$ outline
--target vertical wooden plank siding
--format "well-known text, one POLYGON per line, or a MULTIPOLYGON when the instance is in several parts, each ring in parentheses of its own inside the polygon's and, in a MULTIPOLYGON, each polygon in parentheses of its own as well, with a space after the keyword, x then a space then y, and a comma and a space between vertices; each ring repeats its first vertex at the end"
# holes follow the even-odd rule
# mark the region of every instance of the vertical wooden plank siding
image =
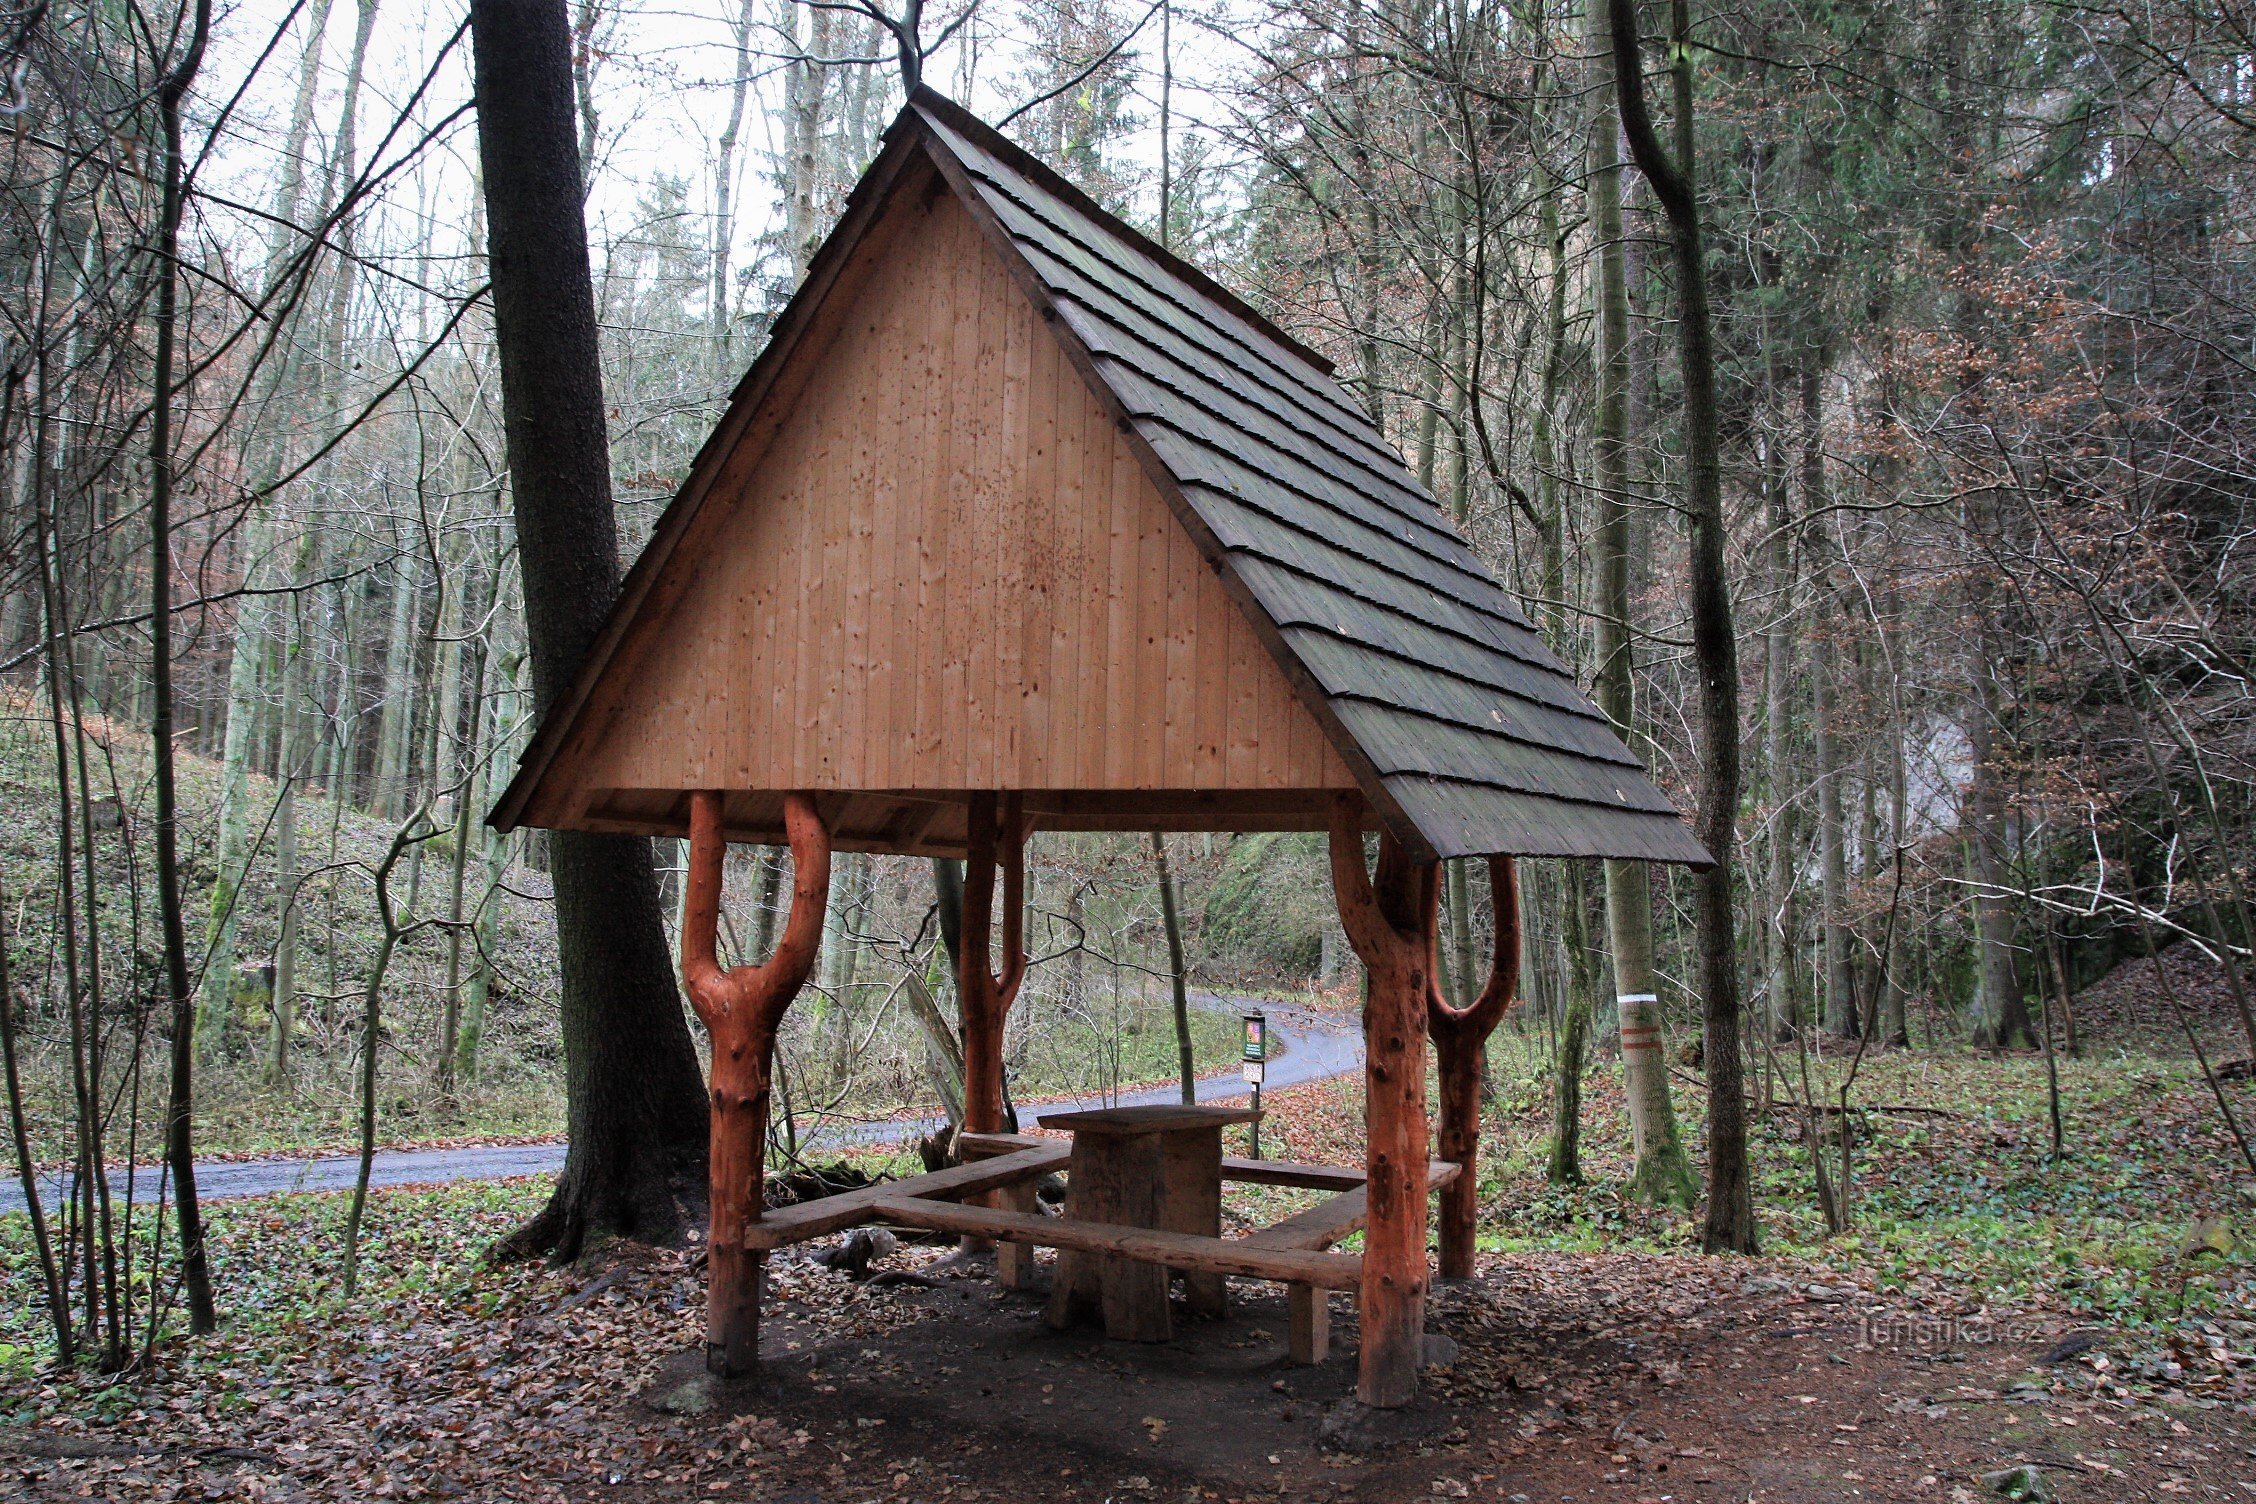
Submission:
POLYGON ((726 465, 713 504, 727 511, 705 547, 669 566, 687 572, 658 638, 590 748, 588 784, 598 788, 917 789, 1341 789, 1354 782, 1040 318, 958 204, 944 194, 915 214, 825 350, 773 443, 751 464, 726 465))

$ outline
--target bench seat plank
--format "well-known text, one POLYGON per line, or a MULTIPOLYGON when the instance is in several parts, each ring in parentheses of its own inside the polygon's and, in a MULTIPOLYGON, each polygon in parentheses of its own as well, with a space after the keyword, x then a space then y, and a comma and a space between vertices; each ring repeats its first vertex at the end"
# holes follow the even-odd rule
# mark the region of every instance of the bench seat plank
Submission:
MULTIPOLYGON (((1345 1167, 1225 1156, 1221 1163, 1221 1176, 1224 1182, 1338 1191, 1343 1192, 1364 1184, 1366 1176, 1362 1169, 1345 1167)), ((1037 1134, 967 1133, 960 1135, 960 1149, 966 1156, 994 1156, 1019 1152, 1060 1142, 1037 1134)), ((1455 1179, 1460 1170, 1454 1162, 1436 1159, 1429 1164, 1429 1188, 1437 1190, 1455 1179)))
POLYGON ((904 1180, 886 1182, 769 1211, 746 1230, 745 1245, 750 1250, 766 1251, 828 1235, 870 1221, 882 1202, 901 1196, 939 1200, 975 1195, 1038 1178, 1065 1168, 1071 1148, 1067 1141, 1040 1141, 1030 1148, 904 1180))
POLYGON ((1342 1290, 1354 1290, 1360 1282, 1362 1260, 1358 1256, 1258 1246, 1245 1239, 1224 1239, 944 1203, 898 1194, 875 1207, 876 1217, 911 1227, 1128 1258, 1178 1268, 1342 1290))
POLYGON ((1264 1248, 1320 1251, 1363 1227, 1368 1217, 1368 1187, 1357 1187, 1274 1225, 1248 1235, 1243 1241, 1250 1245, 1264 1248))
POLYGON ((1362 1169, 1279 1161, 1226 1157, 1222 1163, 1222 1179, 1228 1182, 1339 1191, 1343 1192, 1361 1186, 1367 1177, 1362 1169))

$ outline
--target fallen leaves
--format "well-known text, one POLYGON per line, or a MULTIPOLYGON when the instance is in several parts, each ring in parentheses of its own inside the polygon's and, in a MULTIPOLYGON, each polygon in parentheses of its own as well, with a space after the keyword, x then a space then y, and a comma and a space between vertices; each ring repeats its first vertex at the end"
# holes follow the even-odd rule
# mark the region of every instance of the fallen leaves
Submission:
MULTIPOLYGON (((488 1185, 380 1193, 363 1278, 366 1298, 348 1308, 332 1298, 326 1236, 338 1196, 300 1196, 214 1205, 209 1211, 213 1254, 233 1299, 214 1338, 163 1345, 155 1371, 116 1382, 86 1371, 59 1374, 14 1400, 31 1430, 0 1429, 0 1478, 107 1496, 124 1489, 153 1500, 565 1499, 586 1485, 658 1484, 712 1493, 795 1462, 812 1444, 808 1432, 750 1416, 729 1422, 722 1445, 690 1452, 681 1422, 631 1403, 662 1362, 701 1340, 701 1286, 686 1256, 624 1244, 600 1275, 533 1264, 488 1266, 481 1251, 540 1204, 544 1186, 488 1185)), ((800 1322, 832 1336, 879 1333, 907 1319, 888 1296, 790 1258, 773 1264, 773 1302, 794 1305, 800 1322)), ((0 1293, 13 1300, 15 1275, 0 1270, 0 1293)))
MULTIPOLYGON (((1391 1476, 1392 1497, 1419 1497, 1454 1479, 1477 1498, 1481 1447, 1514 1470, 1612 1468, 1646 1483, 1742 1472, 1783 1447, 1862 1474, 1872 1490, 1997 1468, 2013 1454, 1966 1455, 2010 1424, 2085 1444, 2074 1465, 2111 1485, 2160 1492, 2165 1477, 2105 1429, 2168 1404, 2169 1441, 2203 1442, 2217 1423, 2254 1414, 2246 1248, 2178 1258, 2188 1220, 2180 1207, 2212 1171, 2178 1159, 2204 1130, 2192 1083, 2172 1066, 2137 1063, 2079 1085, 2096 1104, 2132 1092, 2153 1151, 2092 1132, 2090 1159, 2042 1165, 2043 1135, 2017 1130, 2026 1099, 2006 1096, 1992 1067, 1891 1059, 1903 1098, 1988 1090, 1984 1112, 1887 1124, 1859 1150, 1863 1220, 1852 1238, 1797 1242, 1802 1211, 1774 1204, 1770 1258, 1713 1261, 1686 1250, 1681 1219, 1628 1205, 1609 1184, 1558 1192, 1521 1156, 1543 1103, 1503 1077, 1483 1178, 1484 1233, 1509 1248, 1483 1257, 1483 1279, 1432 1291, 1429 1321, 1457 1347, 1450 1366, 1429 1371, 1429 1392, 1462 1419, 1391 1476), (1986 1211, 1954 1220, 1934 1204, 1979 1177, 1986 1211), (1889 1472, 1890 1448, 1912 1433, 1930 1450, 1889 1472), (1891 1322, 1935 1340, 1883 1342, 1891 1322), (2094 1314, 2107 1292, 2144 1303, 2094 1314), (1961 1451, 1948 1469, 1934 1450, 1954 1435, 1961 1451), (1999 1149, 1992 1119, 2017 1127, 1999 1149)), ((660 1415, 638 1396, 666 1363, 699 1343, 703 1292, 684 1255, 620 1246, 596 1269, 481 1265, 477 1254, 538 1204, 539 1187, 485 1185, 379 1194, 362 1302, 339 1305, 330 1284, 341 1197, 295 1195, 210 1209, 230 1324, 214 1340, 163 1345, 157 1369, 126 1382, 9 1366, 6 1403, 23 1425, 0 1428, 0 1490, 177 1500, 772 1498, 803 1486, 819 1499, 1012 1497, 1022 1453, 1007 1432, 967 1430, 950 1475, 919 1454, 910 1413, 792 1424, 783 1405, 732 1418, 660 1415)), ((777 1352, 801 1352, 791 1404, 840 1406, 856 1384, 886 1386, 943 1408, 965 1376, 911 1329, 989 1292, 951 1279, 935 1290, 850 1280, 800 1257, 772 1263, 765 1309, 777 1352)), ((1275 1093, 1263 1146, 1281 1158, 1356 1163, 1361 1101, 1351 1081, 1275 1093)), ((1207 1418, 1143 1413, 1156 1394, 1119 1413, 1127 1440, 1142 1432, 1144 1483, 1048 1480, 1055 1495, 1152 1492, 1207 1418)), ((0 1341, 30 1353, 39 1337, 23 1254, 0 1224, 0 1341)), ((1588 1164, 1605 1174, 1616 1099, 1594 1075, 1588 1164)), ((1029 1389, 1056 1414, 1075 1400, 1074 1364, 1108 1365, 1099 1350, 1029 1389)), ((1292 1192, 1232 1191, 1235 1209, 1256 1224, 1290 1211, 1292 1192)), ((1271 1345, 1274 1322, 1246 1321, 1216 1336, 1220 1346, 1271 1345)), ((1268 1478, 1297 1464, 1267 1441, 1245 1459, 1268 1478)), ((1353 1301, 1335 1304, 1336 1347, 1355 1346, 1353 1301)), ((1273 1422, 1276 1392, 1265 1377, 1247 1395, 1273 1422)), ((1767 1143, 1773 1175, 1792 1170, 1793 1144, 1767 1143)), ((909 1247, 888 1257, 894 1271, 934 1254, 909 1247)))

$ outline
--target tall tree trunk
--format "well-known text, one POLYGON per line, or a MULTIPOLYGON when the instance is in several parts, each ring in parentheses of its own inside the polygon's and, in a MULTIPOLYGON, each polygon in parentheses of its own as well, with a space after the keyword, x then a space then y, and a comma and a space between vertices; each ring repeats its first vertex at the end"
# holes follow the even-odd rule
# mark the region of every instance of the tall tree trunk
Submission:
MULTIPOLYGON (((481 826, 483 873, 475 934, 479 943, 471 976, 465 989, 454 1071, 457 1081, 474 1081, 496 974, 490 960, 497 941, 501 906, 497 890, 510 862, 509 838, 481 826)), ((522 654, 513 649, 501 658, 488 713, 488 729, 485 738, 485 768, 481 807, 498 798, 510 778, 523 717, 522 654)))
POLYGON ((1695 879, 1695 913, 1704 1007, 1704 1052, 1708 1075, 1708 1197, 1703 1242, 1708 1251, 1754 1252, 1757 1240, 1748 1161, 1733 886, 1737 807, 1740 793, 1738 671, 1727 568, 1713 349, 1695 168, 1693 83, 1688 0, 1671 2, 1671 48, 1676 140, 1674 160, 1659 139, 1644 98, 1636 0, 1609 0, 1611 47, 1620 116, 1635 160, 1668 217, 1681 301, 1679 338, 1684 417, 1685 507, 1691 525, 1690 578, 1694 660, 1699 680, 1699 748, 1702 773, 1697 831, 1714 864, 1695 879))
POLYGON ((1547 1148, 1546 1175, 1555 1186, 1581 1184, 1583 1177, 1579 1151, 1582 1084, 1589 1054, 1593 989, 1585 984, 1588 967, 1578 959, 1588 953, 1588 902, 1583 864, 1571 861, 1562 864, 1562 927, 1570 974, 1564 986, 1553 1053, 1552 1126, 1547 1148))
MULTIPOLYGON (((1882 854, 1878 773, 1879 740, 1868 732, 1859 738, 1859 815, 1857 853, 1858 877, 1869 884, 1878 878, 1887 866, 1882 854)), ((1867 1037, 1880 1040, 1887 957, 1867 958, 1861 945, 1852 950, 1851 966, 1864 1015, 1859 1030, 1867 1037)), ((1855 640, 1857 719, 1868 723, 1878 702, 1875 666, 1876 651, 1871 634, 1860 631, 1855 640)), ((1854 915, 1849 916, 1851 938, 1856 938, 1854 915)))
POLYGON ((1177 1045, 1181 1101, 1186 1104, 1196 1104, 1196 1077, 1192 1035, 1190 1024, 1185 961, 1176 891, 1164 835, 1154 830, 1150 837, 1156 869, 1169 962, 1173 1016, 1177 1045))
MULTIPOLYGON (((464 721, 468 733, 459 740, 451 765, 455 776, 453 839, 449 876, 447 957, 439 1043, 433 1076, 442 1091, 451 1093, 456 1087, 467 979, 464 972, 466 908, 472 845, 478 834, 471 812, 483 789, 480 737, 486 725, 484 713, 492 655, 490 639, 478 645, 471 680, 471 695, 464 721)), ((442 703, 452 703, 452 695, 441 695, 442 703)))
POLYGON ((1766 844, 1769 914, 1769 1034, 1774 1043, 1802 1024, 1797 988, 1795 960, 1798 927, 1793 855, 1793 776, 1789 737, 1793 695, 1791 627, 1796 584, 1792 569, 1789 505, 1782 458, 1766 465, 1765 487, 1768 493, 1769 560, 1773 618, 1765 635, 1765 774, 1771 794, 1770 828, 1766 844))
POLYGON ((818 60, 831 49, 834 25, 832 10, 825 6, 806 6, 790 4, 792 35, 796 38, 799 11, 806 10, 809 35, 803 54, 790 64, 787 88, 787 119, 786 250, 792 266, 794 284, 803 278, 819 245, 820 234, 815 215, 827 71, 818 60))
MULTIPOLYGON (((1592 230, 1597 394, 1594 432, 1599 580, 1597 688, 1599 703, 1624 741, 1636 746, 1630 537, 1629 320, 1615 109, 1603 69, 1594 89, 1588 196, 1592 230)), ((1696 1196, 1695 1178, 1681 1141, 1669 1086, 1663 1014, 1657 997, 1649 871, 1645 863, 1609 859, 1604 865, 1607 921, 1622 1048, 1625 1096, 1632 1126, 1635 1160, 1630 1190, 1641 1199, 1689 1207, 1696 1196)), ((1607 32, 1605 0, 1590 0, 1586 18, 1594 52, 1601 55, 1607 32)))
POLYGON ((1471 892, 1468 874, 1469 858, 1457 858, 1443 862, 1445 910, 1450 960, 1443 979, 1454 1007, 1469 1007, 1474 994, 1475 940, 1471 892))
POLYGON ((1978 962, 1978 991, 1974 1034, 1979 1043, 1999 1049, 2035 1042, 2022 991, 2015 951, 2015 918, 2009 888, 2005 801, 1994 738, 1999 706, 1991 635, 1982 606, 1977 607, 1977 627, 1969 643, 1968 670, 1970 689, 1966 726, 1972 774, 1965 810, 1973 880, 1978 962))
MULTIPOLYGON (((433 634, 434 670, 423 686, 422 777, 416 802, 426 798, 434 801, 452 780, 459 779, 467 770, 460 725, 463 660, 462 625, 468 613, 465 596, 475 577, 467 557, 446 558, 446 513, 432 518, 432 535, 428 541, 439 599, 433 634)), ((419 909, 426 843, 418 842, 409 855, 409 877, 404 912, 412 914, 419 909)), ((459 801, 471 792, 467 784, 455 783, 455 795, 459 801)))
MULTIPOLYGON (((1899 673, 1894 673, 1890 684, 1887 746, 1889 782, 1890 852, 1902 851, 1908 837, 1908 762, 1899 673)), ((1881 963, 1883 969, 1880 1034, 1882 1044, 1908 1049, 1907 998, 1908 989, 1902 974, 1904 946, 1901 921, 1890 925, 1881 963)))
MULTIPOLYGON (((287 1078, 297 998, 297 959, 302 909, 298 896, 300 852, 297 804, 299 787, 305 778, 304 657, 303 603, 299 600, 285 619, 280 635, 285 655, 281 673, 280 738, 277 754, 277 776, 281 784, 275 813, 276 839, 275 896, 278 916, 265 1070, 268 1082, 279 1083, 287 1078)), ((299 547, 296 573, 301 580, 318 554, 309 533, 299 547)))
MULTIPOLYGON (((201 1061, 216 1061, 224 1043, 231 1016, 236 977, 235 941, 248 852, 250 746, 262 699, 266 609, 257 596, 246 596, 237 617, 224 712, 221 794, 216 823, 213 882, 206 933, 205 966, 196 1011, 196 1049, 201 1061)), ((246 552, 254 556, 246 567, 246 581, 271 543, 265 507, 250 526, 246 552)))
MULTIPOLYGON (((1859 1032, 1846 910, 1848 884, 1844 822, 1840 784, 1844 772, 1835 728, 1838 652, 1829 635, 1839 620, 1829 611, 1819 616, 1813 636, 1811 675, 1813 738, 1817 778, 1821 915, 1820 937, 1825 973, 1825 1029, 1835 1036, 1849 1039, 1859 1032)), ((1821 588, 1820 604, 1828 598, 1821 588)))
POLYGON ((733 291, 730 282, 735 222, 735 176, 737 169, 737 148, 754 66, 749 45, 756 23, 757 0, 741 0, 732 33, 735 72, 725 124, 716 144, 714 222, 712 226, 707 317, 714 360, 715 386, 724 392, 733 381, 732 334, 733 291))
POLYGON ((1847 912, 1848 894, 1845 821, 1841 785, 1845 770, 1839 746, 1838 705, 1841 664, 1836 634, 1843 625, 1831 581, 1830 554, 1819 517, 1826 504, 1822 446, 1822 389, 1819 351, 1805 351, 1798 375, 1800 492, 1817 575, 1811 638, 1812 735, 1816 766, 1821 913, 1820 928, 1825 971, 1825 1028, 1837 1037, 1854 1037, 1859 1031, 1847 912))
POLYGON ((218 1320, 196 1187, 193 1142, 194 997, 190 981, 178 844, 172 630, 171 510, 174 491, 173 410, 176 355, 179 233, 185 192, 181 118, 183 101, 201 65, 210 28, 211 0, 195 0, 189 30, 176 63, 160 81, 157 97, 163 141, 164 175, 154 258, 156 262, 155 336, 150 423, 151 722, 156 860, 165 975, 171 1028, 166 1145, 180 1238, 183 1282, 194 1333, 214 1331, 218 1320))
MULTIPOLYGON (((537 710, 547 714, 564 698, 617 593, 621 574, 610 482, 594 302, 582 208, 581 166, 573 131, 572 39, 564 0, 472 0, 475 86, 508 461, 537 710)), ((570 1148, 551 1202, 500 1251, 575 1257, 590 1231, 670 1238, 681 1226, 669 1179, 699 1159, 708 1131, 701 1071, 667 953, 657 884, 647 839, 559 831, 551 837, 570 1148)))
MULTIPOLYGON (((235 971, 235 942, 247 866, 246 855, 252 734, 258 721, 275 610, 260 593, 241 597, 230 653, 220 804, 198 1030, 199 1052, 207 1059, 216 1053, 227 1023, 235 971)), ((315 0, 307 9, 304 41, 275 186, 262 283, 272 297, 299 254, 293 242, 304 199, 304 168, 316 99, 330 0, 315 0)), ((245 525, 245 587, 268 583, 272 557, 284 532, 282 499, 268 493, 286 465, 296 371, 286 341, 269 353, 255 416, 264 431, 254 440, 263 452, 255 476, 257 487, 245 525)), ((290 714, 286 698, 280 715, 290 714)))
POLYGON ((418 660, 417 645, 424 557, 421 539, 399 549, 391 578, 390 614, 378 712, 377 757, 373 811, 385 819, 403 818, 409 798, 408 790, 413 771, 412 735, 417 699, 414 688, 418 660))

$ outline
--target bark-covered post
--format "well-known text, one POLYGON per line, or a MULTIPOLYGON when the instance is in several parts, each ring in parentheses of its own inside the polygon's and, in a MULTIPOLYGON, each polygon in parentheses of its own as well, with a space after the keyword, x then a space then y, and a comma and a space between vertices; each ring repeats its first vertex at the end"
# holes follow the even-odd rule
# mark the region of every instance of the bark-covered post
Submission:
POLYGON ((1382 837, 1376 879, 1365 867, 1359 822, 1353 805, 1344 801, 1334 808, 1330 841, 1332 876, 1345 933, 1365 966, 1366 1104, 1368 1215, 1359 1299, 1361 1331, 1357 1396, 1368 1406, 1397 1407, 1414 1399, 1423 1353, 1423 1305, 1427 1287, 1426 1230, 1428 1128, 1425 1101, 1426 1022, 1436 945, 1437 864, 1414 860, 1391 835, 1382 837))
POLYGON ((1003 1131, 1002 1060, 1004 1025, 1023 978, 1024 834, 1020 796, 980 792, 970 795, 968 848, 958 962, 961 1030, 965 1059, 965 1127, 974 1133, 1003 1131), (991 966, 995 877, 998 863, 1003 875, 1002 968, 998 974, 991 966))
MULTIPOLYGON (((978 792, 969 797, 967 856, 956 950, 963 1059, 963 1127, 971 1132, 999 1132, 1006 1127, 1003 1106, 1003 1051, 1006 1020, 1024 975, 1024 822, 1021 796, 978 792), (994 889, 998 861, 1003 875, 1002 968, 998 974, 992 966, 994 889)), ((997 1286, 1006 1289, 1031 1289, 1035 1281, 1032 1248, 1016 1243, 995 1244, 997 1286)), ((1033 1211, 1033 1186, 1022 1185, 976 1197, 980 1203, 1016 1211, 1033 1211)), ((967 1240, 966 1248, 980 1246, 977 1240, 967 1240)))
POLYGON ((1443 1279, 1469 1279, 1473 1273, 1477 1214, 1477 1171, 1482 1063, 1486 1042, 1516 996, 1521 948, 1517 868, 1510 857, 1492 856, 1489 860, 1495 927, 1491 972, 1477 999, 1462 1009, 1450 1005, 1436 979, 1429 989, 1427 1017, 1436 1052, 1440 1100, 1437 1156, 1459 1166, 1458 1177, 1442 1190, 1439 1224, 1439 1272, 1443 1279))
POLYGON ((768 961, 723 969, 717 960, 716 941, 726 848, 720 793, 702 790, 691 795, 691 842, 682 934, 682 973, 688 996, 711 1036, 707 1357, 708 1371, 728 1378, 750 1371, 758 1357, 759 1309, 765 1254, 745 1247, 746 1232, 763 1214, 764 1159, 774 1043, 785 1012, 811 972, 818 954, 831 868, 831 841, 809 794, 788 795, 783 809, 793 862, 793 900, 783 936, 768 961))

